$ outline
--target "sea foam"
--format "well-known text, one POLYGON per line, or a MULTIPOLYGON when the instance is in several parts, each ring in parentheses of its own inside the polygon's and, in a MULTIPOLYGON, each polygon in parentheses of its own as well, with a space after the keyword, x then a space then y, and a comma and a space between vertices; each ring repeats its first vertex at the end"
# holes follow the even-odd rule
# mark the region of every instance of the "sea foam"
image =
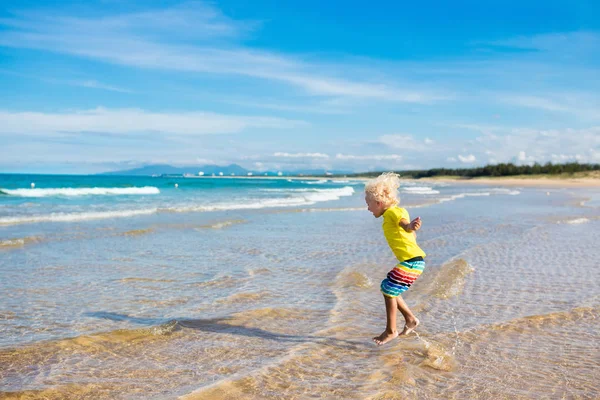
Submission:
POLYGON ((412 194, 438 194, 441 193, 437 190, 435 190, 430 187, 421 187, 417 186, 415 187, 405 187, 401 188, 401 190, 412 194))
POLYGON ((160 190, 155 187, 148 186, 144 187, 112 188, 92 187, 94 188, 55 188, 33 189, 0 189, 0 192, 10 196, 27 197, 38 197, 61 196, 75 196, 98 195, 140 195, 159 194, 160 190))
POLYGON ((337 200, 339 197, 350 196, 356 191, 351 186, 346 186, 342 188, 320 189, 316 188, 278 189, 260 189, 264 192, 284 192, 298 198, 302 197, 308 199, 312 199, 315 201, 320 201, 337 200))
POLYGON ((185 205, 161 208, 151 208, 108 211, 64 213, 57 213, 0 218, 0 225, 11 225, 44 222, 74 222, 90 220, 130 217, 153 214, 162 212, 169 213, 202 212, 236 210, 271 208, 278 207, 287 207, 313 205, 319 202, 336 200, 343 196, 351 196, 355 191, 350 186, 338 189, 318 189, 299 192, 291 197, 279 198, 251 199, 228 203, 222 203, 199 205, 185 205))
POLYGON ((0 225, 12 225, 28 223, 45 222, 76 222, 81 221, 102 219, 130 217, 135 216, 152 214, 157 212, 157 208, 152 208, 148 209, 128 210, 93 212, 69 213, 55 213, 38 215, 34 215, 14 217, 6 217, 0 218, 0 225))
POLYGON ((589 222, 589 219, 587 218, 575 218, 577 219, 573 219, 565 221, 565 223, 570 224, 581 224, 589 222))

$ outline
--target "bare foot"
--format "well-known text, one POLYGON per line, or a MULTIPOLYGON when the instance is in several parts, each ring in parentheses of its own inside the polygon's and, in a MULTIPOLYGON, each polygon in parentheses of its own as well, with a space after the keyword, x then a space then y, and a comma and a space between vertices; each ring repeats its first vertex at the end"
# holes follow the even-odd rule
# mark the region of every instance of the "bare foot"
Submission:
POLYGON ((379 346, 380 346, 390 341, 395 338, 399 335, 398 331, 396 331, 390 332, 386 330, 380 335, 373 338, 373 341, 379 346))
POLYGON ((399 335, 402 336, 404 335, 408 335, 414 331, 419 324, 420 322, 416 317, 414 320, 406 323, 403 330, 399 335))

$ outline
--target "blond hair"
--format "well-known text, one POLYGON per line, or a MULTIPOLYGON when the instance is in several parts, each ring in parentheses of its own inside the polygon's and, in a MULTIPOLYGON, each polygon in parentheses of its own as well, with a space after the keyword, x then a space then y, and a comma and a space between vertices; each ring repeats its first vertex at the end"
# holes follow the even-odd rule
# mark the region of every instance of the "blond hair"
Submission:
POLYGON ((386 172, 375 178, 368 181, 365 185, 365 193, 376 201, 381 202, 387 208, 399 203, 398 192, 400 185, 399 175, 392 172, 386 172))

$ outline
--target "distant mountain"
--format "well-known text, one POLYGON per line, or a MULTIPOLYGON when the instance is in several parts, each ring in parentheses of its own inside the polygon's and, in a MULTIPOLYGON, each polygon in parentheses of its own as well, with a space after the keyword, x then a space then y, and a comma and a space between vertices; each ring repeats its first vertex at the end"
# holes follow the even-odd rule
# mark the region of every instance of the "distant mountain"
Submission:
POLYGON ((221 172, 225 175, 230 175, 233 173, 236 175, 246 175, 249 171, 236 164, 232 164, 228 166, 209 165, 197 166, 174 167, 174 166, 164 164, 164 165, 156 164, 158 165, 150 165, 138 168, 128 170, 114 171, 102 173, 102 175, 134 175, 138 176, 143 175, 149 176, 154 175, 160 175, 164 174, 171 175, 177 175, 190 174, 197 175, 201 170, 206 175, 218 174, 221 172))

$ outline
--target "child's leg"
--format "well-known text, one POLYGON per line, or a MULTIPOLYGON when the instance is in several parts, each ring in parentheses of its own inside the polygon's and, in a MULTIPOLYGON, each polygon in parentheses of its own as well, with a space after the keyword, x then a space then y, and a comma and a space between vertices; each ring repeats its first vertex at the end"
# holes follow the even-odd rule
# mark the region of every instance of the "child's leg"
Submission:
POLYGON ((401 312, 405 319, 405 326, 403 330, 399 335, 406 335, 413 331, 419 324, 420 321, 416 318, 400 295, 395 298, 398 310, 401 312))
POLYGON ((396 324, 397 306, 397 302, 395 298, 386 296, 384 294, 384 298, 386 307, 386 315, 387 319, 386 330, 379 336, 372 338, 378 345, 382 345, 395 338, 399 335, 396 324))

